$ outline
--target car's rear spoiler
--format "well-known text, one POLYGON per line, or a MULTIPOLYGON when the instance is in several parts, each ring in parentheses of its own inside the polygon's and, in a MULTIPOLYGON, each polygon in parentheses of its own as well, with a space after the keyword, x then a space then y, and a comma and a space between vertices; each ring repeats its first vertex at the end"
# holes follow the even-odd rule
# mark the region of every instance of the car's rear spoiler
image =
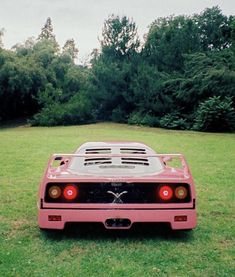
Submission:
POLYGON ((184 155, 180 154, 115 154, 107 153, 95 154, 89 153, 91 154, 54 154, 52 155, 48 165, 48 170, 49 170, 56 167, 53 166, 54 161, 64 161, 68 159, 76 157, 93 158, 101 158, 99 157, 105 158, 109 158, 113 157, 114 158, 118 157, 123 158, 142 158, 155 157, 159 158, 164 162, 166 163, 171 160, 175 158, 179 159, 181 162, 182 168, 184 172, 184 174, 189 175, 189 168, 185 159, 184 155))

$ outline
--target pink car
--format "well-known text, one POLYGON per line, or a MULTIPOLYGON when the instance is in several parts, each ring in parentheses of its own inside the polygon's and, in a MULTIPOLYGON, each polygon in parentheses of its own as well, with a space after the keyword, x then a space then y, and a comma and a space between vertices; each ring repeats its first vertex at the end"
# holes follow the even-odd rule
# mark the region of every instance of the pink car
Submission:
POLYGON ((144 144, 135 142, 89 142, 84 144, 73 154, 54 154, 50 159, 41 183, 39 192, 38 215, 39 227, 43 229, 63 229, 68 222, 102 222, 107 229, 129 229, 135 223, 159 222, 164 223, 169 223, 172 229, 192 229, 196 227, 195 189, 193 179, 183 154, 157 154, 149 147, 144 144), (179 159, 181 167, 173 167, 169 164, 172 159, 179 159))

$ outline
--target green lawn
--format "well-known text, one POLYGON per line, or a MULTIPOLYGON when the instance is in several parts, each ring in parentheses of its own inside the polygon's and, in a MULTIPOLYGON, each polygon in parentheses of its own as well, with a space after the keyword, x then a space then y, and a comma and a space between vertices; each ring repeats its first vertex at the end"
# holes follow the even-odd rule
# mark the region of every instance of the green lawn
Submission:
POLYGON ((35 128, 24 126, 0 129, 0 276, 126 276, 234 276, 235 272, 235 204, 235 134, 218 134, 176 131, 170 131, 154 128, 136 127, 118 124, 101 123, 92 125, 46 128, 35 128), (160 153, 184 153, 189 163, 196 182, 198 218, 198 226, 193 232, 172 232, 146 227, 129 232, 107 232, 101 228, 92 226, 78 230, 74 227, 64 232, 54 232, 46 234, 38 229, 37 222, 37 209, 36 205, 38 185, 50 154, 57 152, 73 152, 77 146, 86 141, 101 141, 104 140, 131 140, 144 142, 152 147, 160 153))

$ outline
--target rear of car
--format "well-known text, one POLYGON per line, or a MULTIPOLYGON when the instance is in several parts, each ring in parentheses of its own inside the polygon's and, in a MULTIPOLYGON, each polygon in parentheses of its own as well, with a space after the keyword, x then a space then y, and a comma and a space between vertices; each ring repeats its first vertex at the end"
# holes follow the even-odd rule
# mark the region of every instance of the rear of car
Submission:
POLYGON ((130 228, 134 223, 155 222, 169 223, 172 229, 192 229, 196 227, 195 189, 191 174, 183 155, 177 154, 157 154, 146 145, 138 143, 110 143, 99 142, 83 144, 74 154, 54 154, 50 160, 41 184, 39 194, 39 227, 45 229, 63 229, 67 222, 102 222, 107 229, 125 229, 130 228), (181 160, 181 168, 169 166, 168 161, 173 158, 181 160))

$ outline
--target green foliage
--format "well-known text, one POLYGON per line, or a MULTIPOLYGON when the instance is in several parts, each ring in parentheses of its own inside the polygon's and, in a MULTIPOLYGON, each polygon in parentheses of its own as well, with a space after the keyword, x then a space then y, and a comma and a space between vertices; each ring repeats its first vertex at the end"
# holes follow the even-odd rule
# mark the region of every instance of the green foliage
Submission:
MULTIPOLYGON (((93 107, 89 98, 85 92, 87 76, 86 70, 81 69, 76 66, 71 67, 71 64, 68 68, 65 62, 65 66, 63 69, 59 79, 64 81, 60 83, 58 81, 56 86, 60 85, 59 87, 55 87, 50 83, 47 84, 44 90, 39 92, 38 97, 38 102, 42 108, 40 112, 36 114, 30 122, 33 125, 53 126, 56 125, 83 124, 83 123, 92 121, 94 117, 93 112, 93 107)), ((60 67, 62 64, 60 62, 60 67)), ((59 69, 57 66, 57 70, 59 69)))
POLYGON ((198 27, 198 31, 200 40, 200 44, 203 51, 214 50, 218 50, 225 49, 229 47, 231 43, 231 27, 230 25, 232 17, 228 18, 227 16, 223 15, 221 9, 217 6, 211 8, 207 8, 199 15, 194 15, 194 19, 198 27))
POLYGON ((134 110, 140 111, 147 113, 151 113, 156 115, 160 115, 166 112, 172 104, 168 92, 164 91, 164 82, 169 79, 169 75, 165 73, 157 71, 155 67, 144 62, 137 64, 130 77, 130 87, 129 91, 125 93, 125 98, 129 104, 133 105, 134 110))
POLYGON ((174 109, 181 109, 184 113, 189 115, 193 113, 200 103, 205 100, 214 95, 223 97, 235 95, 235 64, 234 55, 231 50, 225 49, 225 50, 203 53, 199 52, 184 56, 185 60, 184 71, 180 78, 168 82, 173 95, 173 102, 175 105, 174 109))
POLYGON ((189 123, 188 123, 186 118, 185 118, 181 115, 179 113, 175 112, 176 113, 168 114, 167 114, 161 118, 159 122, 161 127, 169 129, 177 129, 184 130, 189 129, 189 123))
POLYGON ((183 54, 198 51, 200 48, 199 36, 197 31, 197 27, 194 23, 193 19, 189 17, 183 16, 171 16, 164 18, 160 18, 153 22, 150 27, 149 31, 147 35, 145 46, 143 52, 147 59, 159 69, 164 71, 171 72, 177 70, 182 70, 183 64, 183 54))
POLYGON ((54 104, 56 102, 57 104, 60 100, 62 96, 62 92, 61 89, 57 89, 53 87, 51 83, 48 83, 44 89, 44 90, 39 92, 38 95, 38 103, 43 106, 47 105, 50 106, 54 104))
POLYGON ((42 70, 38 67, 36 62, 32 59, 27 57, 18 57, 13 53, 9 53, 8 51, 2 50, 0 53, 0 118, 5 119, 27 116, 35 112, 38 108, 38 104, 35 98, 39 90, 43 88, 43 84, 45 80, 45 76, 42 70))
POLYGON ((88 91, 88 95, 93 99, 95 107, 96 105, 98 119, 105 120, 110 120, 114 109, 119 108, 127 113, 131 107, 125 97, 125 94, 128 92, 130 83, 130 68, 131 64, 126 62, 125 63, 111 62, 107 63, 101 59, 94 64, 91 71, 90 80, 90 85, 88 91))
MULTIPOLYGON (((213 127, 207 127, 203 120, 208 117, 200 109, 202 103, 215 96, 222 100, 229 99, 231 108, 235 108, 235 17, 223 15, 221 10, 217 7, 213 7, 191 16, 171 16, 155 20, 150 26, 144 42, 141 47, 135 22, 127 17, 111 15, 104 23, 100 44, 100 48, 92 51, 89 66, 79 66, 74 63, 77 58, 78 50, 73 39, 68 39, 60 52, 60 47, 56 41, 51 20, 48 18, 37 40, 30 38, 24 43, 15 45, 12 50, 5 50, 0 44, 0 120, 32 116, 32 124, 39 125, 78 124, 98 120, 110 120, 116 122, 154 126, 176 129, 191 129, 193 125, 196 129, 219 131, 233 129, 228 122, 233 117, 226 115, 226 106, 223 107, 226 124, 213 122, 213 127)), ((0 38, 4 33, 0 32, 0 38)))
POLYGON ((232 41, 232 37, 234 17, 228 17, 222 14, 222 12, 218 7, 206 8, 200 15, 196 14, 190 17, 188 16, 172 16, 155 20, 150 26, 149 32, 146 37, 146 41, 144 49, 144 53, 146 57, 151 63, 156 65, 160 70, 172 72, 176 70, 180 72, 183 68, 184 60, 184 54, 189 54, 197 52, 204 52, 214 50, 219 50, 226 49, 231 46, 232 41))
POLYGON ((68 55, 73 59, 73 60, 77 58, 79 50, 78 49, 75 44, 75 43, 74 39, 68 39, 65 43, 63 47, 63 54, 68 55))
POLYGON ((42 29, 41 32, 38 37, 38 41, 48 41, 52 44, 54 49, 58 52, 59 50, 59 45, 57 41, 56 40, 55 36, 53 32, 53 27, 52 22, 50 17, 48 17, 45 24, 42 29))
POLYGON ((134 54, 135 54, 141 44, 137 35, 137 29, 136 24, 125 16, 121 18, 118 16, 112 15, 106 20, 105 20, 103 29, 102 34, 103 38, 101 41, 102 52, 105 58, 118 59, 129 57, 134 54))
POLYGON ((136 111, 132 113, 131 112, 129 119, 128 117, 128 122, 129 124, 140 125, 146 125, 151 127, 158 126, 159 126, 159 119, 154 116, 147 113, 147 114, 142 112, 136 111))
POLYGON ((4 29, 2 27, 0 30, 0 49, 3 48, 4 45, 3 44, 4 29))
POLYGON ((55 102, 51 104, 48 104, 42 109, 40 113, 36 114, 29 122, 34 126, 46 126, 67 125, 82 124, 93 121, 92 107, 90 102, 88 98, 81 93, 74 96, 68 102, 64 103, 55 102))
POLYGON ((235 131, 235 110, 233 107, 232 97, 226 97, 222 100, 220 96, 213 96, 208 99, 200 104, 195 117, 195 123, 193 127, 195 130, 206 131, 235 131))
POLYGON ((125 111, 122 110, 121 107, 117 107, 112 111, 111 120, 114 122, 120 123, 124 123, 128 121, 126 119, 126 115, 125 111))
POLYGON ((78 49, 72 48, 74 45, 74 40, 69 40, 66 44, 62 53, 59 53, 59 48, 55 39, 51 20, 49 17, 39 36, 37 41, 30 38, 23 44, 18 44, 13 47, 14 51, 0 49, 0 119, 4 120, 18 117, 34 115, 33 124, 49 125, 68 124, 75 122, 80 123, 84 122, 84 118, 85 114, 89 121, 91 116, 85 112, 84 103, 89 102, 89 99, 84 99, 84 96, 78 96, 79 92, 83 90, 87 81, 87 77, 86 69, 75 65, 73 61, 78 49), (75 114, 71 116, 72 110, 75 114), (68 110, 68 116, 65 114, 68 110))

